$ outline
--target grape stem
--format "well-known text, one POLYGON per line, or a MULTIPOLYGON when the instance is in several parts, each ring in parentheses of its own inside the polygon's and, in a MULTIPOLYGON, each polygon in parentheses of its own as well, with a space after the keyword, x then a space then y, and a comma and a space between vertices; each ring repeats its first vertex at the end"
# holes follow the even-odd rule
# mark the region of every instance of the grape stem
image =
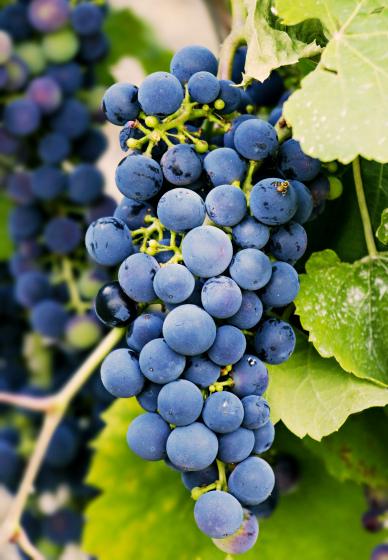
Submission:
POLYGON ((79 315, 83 315, 90 307, 90 303, 84 302, 80 297, 74 274, 73 267, 71 262, 69 258, 65 257, 62 260, 62 264, 61 279, 66 282, 69 292, 70 298, 69 307, 75 311, 79 315))
POLYGON ((44 412, 44 420, 33 451, 24 473, 18 490, 6 517, 0 529, 0 549, 8 542, 18 542, 25 552, 35 560, 41 560, 43 557, 36 553, 20 525, 20 520, 28 498, 33 489, 34 482, 42 464, 52 437, 57 427, 63 418, 70 403, 79 390, 86 382, 104 358, 116 345, 124 334, 125 328, 116 328, 111 330, 70 379, 56 394, 50 397, 41 398, 15 396, 5 393, 0 393, 0 403, 13 404, 33 410, 39 410, 44 412))
POLYGON ((358 156, 352 163, 355 188, 360 212, 364 233, 366 243, 369 255, 372 256, 377 256, 377 250, 375 242, 370 218, 363 186, 363 184, 360 163, 358 156))

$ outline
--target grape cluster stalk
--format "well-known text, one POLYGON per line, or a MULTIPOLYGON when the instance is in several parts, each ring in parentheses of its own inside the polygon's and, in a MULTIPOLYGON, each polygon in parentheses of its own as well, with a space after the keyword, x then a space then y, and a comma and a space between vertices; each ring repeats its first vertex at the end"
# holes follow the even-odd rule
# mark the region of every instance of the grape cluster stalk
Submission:
POLYGON ((171 468, 181 473, 182 481, 193 497, 195 523, 220 549, 228 553, 242 553, 252 548, 258 537, 258 518, 271 512, 276 501, 275 476, 270 464, 262 456, 272 445, 276 432, 270 418, 270 405, 263 396, 269 383, 267 366, 285 363, 295 348, 295 334, 286 319, 300 286, 294 263, 304 255, 308 239, 303 225, 321 212, 330 191, 330 180, 322 173, 321 162, 304 154, 298 142, 291 138, 282 116, 282 107, 290 92, 285 91, 281 77, 275 72, 263 84, 255 82, 245 90, 236 86, 241 82, 247 48, 239 47, 234 55, 231 79, 218 78, 219 63, 212 52, 195 44, 178 51, 171 60, 170 72, 156 72, 146 77, 139 88, 129 83, 112 84, 103 97, 103 109, 108 120, 121 128, 120 145, 127 154, 116 168, 116 185, 124 197, 112 216, 99 219, 89 226, 85 241, 90 257, 100 266, 118 266, 118 279, 103 286, 96 297, 95 312, 106 327, 127 327, 126 348, 113 349, 100 366, 102 383, 115 398, 135 397, 144 411, 128 426, 127 439, 129 449, 147 461, 164 461, 171 468), (257 116, 257 109, 275 105, 267 120, 257 116))

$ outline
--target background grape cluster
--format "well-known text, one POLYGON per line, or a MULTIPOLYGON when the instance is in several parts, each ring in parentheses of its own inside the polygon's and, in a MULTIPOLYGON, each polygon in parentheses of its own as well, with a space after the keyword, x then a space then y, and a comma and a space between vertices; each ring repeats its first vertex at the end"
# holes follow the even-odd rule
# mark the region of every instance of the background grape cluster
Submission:
POLYGON ((269 384, 266 363, 279 364, 288 359, 295 346, 295 334, 284 318, 299 289, 298 274, 293 266, 306 250, 307 238, 303 224, 321 212, 332 189, 330 179, 322 173, 320 162, 304 154, 296 141, 288 138, 280 144, 275 124, 282 128, 282 104, 288 97, 279 74, 274 73, 264 84, 256 83, 244 90, 237 88, 244 66, 246 49, 240 48, 234 57, 233 80, 216 79, 218 61, 208 49, 194 45, 177 52, 171 62, 171 72, 154 72, 138 87, 128 83, 113 84, 104 95, 103 108, 108 121, 123 127, 120 133, 121 147, 130 153, 118 164, 115 183, 124 197, 113 216, 101 218, 90 225, 86 235, 86 247, 91 257, 102 266, 119 265, 118 280, 103 286, 96 298, 96 313, 106 326, 128 326, 127 348, 116 349, 107 356, 101 367, 102 383, 113 396, 123 398, 135 396, 145 411, 130 424, 126 438, 130 449, 148 461, 164 460, 170 467, 182 472, 182 480, 195 500, 194 516, 198 526, 223 551, 241 553, 253 547, 258 535, 257 517, 270 512, 276 502, 275 479, 271 466, 260 456, 270 448, 275 436, 268 403, 262 396, 269 384), (276 105, 267 121, 254 115, 255 106, 276 105))

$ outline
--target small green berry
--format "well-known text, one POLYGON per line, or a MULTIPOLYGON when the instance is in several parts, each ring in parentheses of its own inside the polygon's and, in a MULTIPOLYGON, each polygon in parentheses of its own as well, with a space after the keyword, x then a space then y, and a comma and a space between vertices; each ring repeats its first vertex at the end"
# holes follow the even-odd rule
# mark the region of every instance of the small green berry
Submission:
POLYGON ((215 109, 220 110, 222 110, 225 106, 225 102, 221 99, 217 99, 214 103, 214 105, 215 109))
POLYGON ((337 177, 333 176, 328 176, 330 187, 329 193, 327 197, 328 200, 334 200, 338 198, 342 195, 343 189, 343 185, 342 183, 337 177))

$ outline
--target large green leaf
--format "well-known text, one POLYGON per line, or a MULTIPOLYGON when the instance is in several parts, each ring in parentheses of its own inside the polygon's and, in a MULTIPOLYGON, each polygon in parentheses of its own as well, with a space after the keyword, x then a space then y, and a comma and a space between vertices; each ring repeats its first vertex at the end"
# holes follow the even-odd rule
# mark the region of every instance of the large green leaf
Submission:
POLYGON ((9 213, 12 208, 12 204, 7 196, 1 193, 0 194, 0 240, 1 238, 0 247, 0 261, 6 260, 12 255, 13 249, 13 244, 9 236, 8 227, 8 217, 9 213))
POLYGON ((280 24, 271 10, 271 1, 245 0, 247 15, 245 26, 245 38, 247 42, 247 56, 245 66, 245 83, 253 78, 262 82, 268 77, 272 70, 281 66, 297 63, 300 58, 312 56, 322 51, 315 39, 320 29, 316 22, 309 22, 302 28, 298 26, 288 28, 280 24))
POLYGON ((308 341, 304 335, 297 333, 297 343, 295 351, 288 361, 280 365, 269 367, 270 375, 270 383, 267 393, 267 398, 271 405, 271 416, 274 421, 282 420, 289 430, 301 438, 307 435, 318 441, 322 438, 339 429, 350 415, 368 408, 376 406, 384 406, 388 404, 388 390, 368 381, 360 379, 343 371, 335 360, 322 358, 308 341))
POLYGON ((379 382, 388 385, 388 354, 386 344, 386 337, 388 330, 388 253, 381 253, 377 256, 366 257, 352 264, 342 263, 336 254, 330 250, 312 254, 306 265, 306 274, 300 275, 301 288, 296 300, 296 312, 300 317, 302 325, 309 333, 309 338, 323 357, 334 356, 344 370, 353 373, 357 376, 379 382))
POLYGON ((388 208, 385 208, 382 213, 381 218, 381 222, 378 228, 377 227, 376 235, 379 240, 382 244, 387 245, 388 243, 388 208))
MULTIPOLYGON (((105 415, 107 426, 96 441, 96 452, 88 480, 103 491, 89 506, 86 513, 87 520, 83 543, 85 551, 98 556, 99 560, 120 560, 132 558, 139 560, 223 560, 226 555, 213 547, 210 540, 200 533, 195 525, 193 517, 193 503, 180 481, 180 475, 161 463, 147 463, 135 457, 126 447, 125 434, 128 423, 138 411, 137 405, 124 400, 115 403, 105 415)), ((341 484, 327 474, 321 463, 305 449, 302 443, 279 429, 277 447, 296 456, 300 461, 302 473, 300 485, 294 493, 281 499, 279 506, 272 517, 267 521, 262 522, 259 540, 253 550, 243 556, 248 560, 298 560, 305 558, 316 560, 367 558, 370 550, 380 537, 369 534, 362 529, 359 518, 365 506, 361 490, 351 483, 341 484)))
POLYGON ((387 419, 382 410, 371 409, 361 414, 353 415, 348 419, 343 427, 336 433, 324 438, 319 444, 307 437, 304 441, 307 447, 323 460, 330 474, 342 481, 350 479, 361 484, 366 484, 371 487, 388 488, 388 473, 387 469, 388 459, 388 448, 386 444, 386 435, 387 419))
MULTIPOLYGON (((117 10, 111 10, 106 20, 104 29, 108 36, 110 41, 110 48, 108 56, 98 65, 98 73, 100 82, 109 85, 114 81, 111 75, 110 71, 113 65, 117 63, 122 57, 133 57, 139 60, 147 74, 155 71, 168 69, 171 56, 170 52, 159 44, 152 29, 148 25, 148 24, 134 14, 129 8, 117 10)), ((128 82, 132 78, 128 75, 128 82)))
POLYGON ((381 162, 388 162, 388 137, 386 133, 388 126, 388 58, 386 54, 386 40, 388 36, 388 1, 364 0, 310 0, 302 1, 276 0, 276 8, 284 23, 292 25, 310 18, 320 18, 329 41, 314 72, 310 73, 301 83, 301 89, 294 93, 284 106, 284 115, 293 128, 293 133, 307 153, 324 161, 337 159, 347 164, 358 155, 381 162))

